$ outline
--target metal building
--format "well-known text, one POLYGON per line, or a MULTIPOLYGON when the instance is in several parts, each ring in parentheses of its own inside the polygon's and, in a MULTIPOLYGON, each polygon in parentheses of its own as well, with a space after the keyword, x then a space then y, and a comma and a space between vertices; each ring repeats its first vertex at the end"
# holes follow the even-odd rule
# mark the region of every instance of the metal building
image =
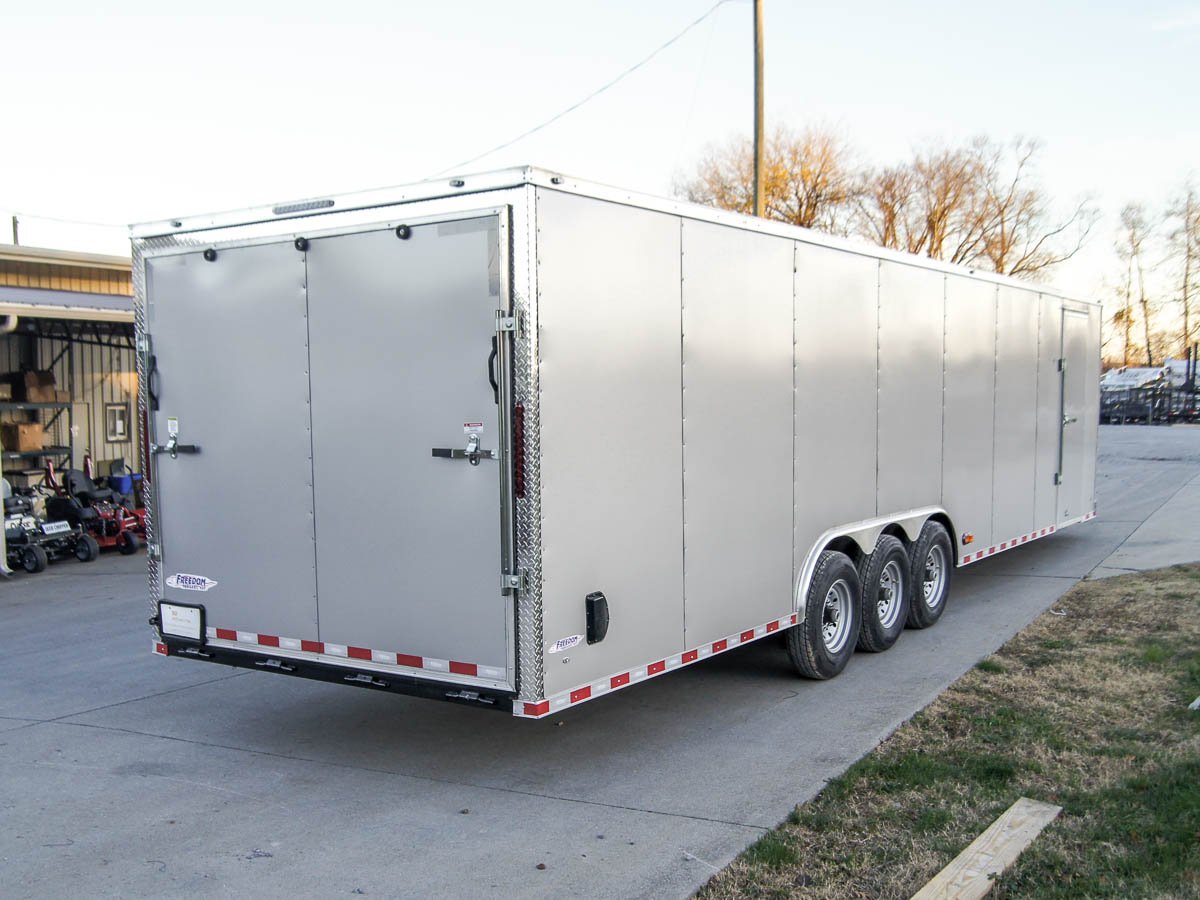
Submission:
POLYGON ((136 409, 137 381, 133 337, 133 315, 130 259, 123 257, 0 244, 0 422, 41 426, 43 446, 8 447, 3 451, 6 476, 18 486, 39 483, 47 461, 61 468, 80 468, 89 452, 100 474, 107 474, 106 464, 120 458, 135 466, 140 429, 136 409), (37 401, 26 401, 22 379, 26 373, 52 373, 39 387, 37 401))

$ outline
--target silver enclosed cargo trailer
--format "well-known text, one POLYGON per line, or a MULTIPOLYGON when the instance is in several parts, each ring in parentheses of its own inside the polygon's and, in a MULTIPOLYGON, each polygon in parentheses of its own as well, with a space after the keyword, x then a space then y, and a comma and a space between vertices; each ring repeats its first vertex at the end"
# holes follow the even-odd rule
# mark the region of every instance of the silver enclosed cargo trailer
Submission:
POLYGON ((524 169, 138 226, 133 229, 142 411, 147 418, 149 577, 156 651, 543 716, 780 631, 801 674, 829 678, 858 650, 886 650, 906 626, 931 626, 944 609, 952 570, 1094 516, 1100 308, 1043 288, 720 211, 596 186, 537 169, 524 169))

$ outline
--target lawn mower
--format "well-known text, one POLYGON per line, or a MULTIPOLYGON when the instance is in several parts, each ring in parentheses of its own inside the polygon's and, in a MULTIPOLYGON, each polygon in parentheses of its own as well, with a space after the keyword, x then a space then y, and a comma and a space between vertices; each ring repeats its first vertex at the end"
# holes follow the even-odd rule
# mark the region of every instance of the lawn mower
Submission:
POLYGON ((46 499, 47 519, 64 520, 74 527, 79 527, 92 536, 102 549, 116 547, 123 556, 135 553, 141 547, 138 532, 144 533, 144 510, 130 510, 131 498, 108 487, 99 486, 81 470, 68 469, 63 472, 60 480, 51 463, 47 468, 46 483, 55 492, 46 499))
POLYGON ((62 520, 54 521, 40 521, 34 513, 34 501, 32 496, 14 493, 7 479, 2 481, 5 537, 8 566, 21 568, 27 572, 34 573, 44 570, 50 561, 72 556, 81 561, 88 562, 95 560, 100 553, 97 540, 78 526, 62 520))

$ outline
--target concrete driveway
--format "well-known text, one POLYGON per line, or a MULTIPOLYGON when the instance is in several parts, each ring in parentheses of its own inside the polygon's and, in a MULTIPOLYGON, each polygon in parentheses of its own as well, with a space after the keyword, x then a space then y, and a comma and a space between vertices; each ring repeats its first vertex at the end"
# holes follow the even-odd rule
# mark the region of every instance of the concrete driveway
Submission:
POLYGON ((91 565, 63 562, 44 573, 0 582, 0 883, 6 896, 116 895, 405 896, 551 895, 603 896, 684 895, 930 700, 1089 573, 1106 574, 1200 558, 1194 523, 1200 512, 1200 428, 1105 427, 1101 429, 1100 518, 957 572, 950 607, 936 629, 907 633, 891 653, 857 656, 838 680, 816 684, 795 678, 780 643, 755 644, 542 721, 522 721, 483 711, 150 655, 143 558, 105 557, 91 565))

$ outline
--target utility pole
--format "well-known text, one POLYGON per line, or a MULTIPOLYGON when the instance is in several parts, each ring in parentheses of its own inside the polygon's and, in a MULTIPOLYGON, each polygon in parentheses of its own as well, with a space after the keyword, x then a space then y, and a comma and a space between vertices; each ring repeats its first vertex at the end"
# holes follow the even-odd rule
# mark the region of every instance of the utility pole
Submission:
POLYGON ((13 214, 11 218, 12 236, 12 244, 19 247, 19 222, 17 214, 13 214))
POLYGON ((763 153, 764 134, 763 53, 763 0, 754 0, 754 20, 755 42, 754 49, 755 85, 754 191, 753 214, 758 217, 764 216, 763 153))

